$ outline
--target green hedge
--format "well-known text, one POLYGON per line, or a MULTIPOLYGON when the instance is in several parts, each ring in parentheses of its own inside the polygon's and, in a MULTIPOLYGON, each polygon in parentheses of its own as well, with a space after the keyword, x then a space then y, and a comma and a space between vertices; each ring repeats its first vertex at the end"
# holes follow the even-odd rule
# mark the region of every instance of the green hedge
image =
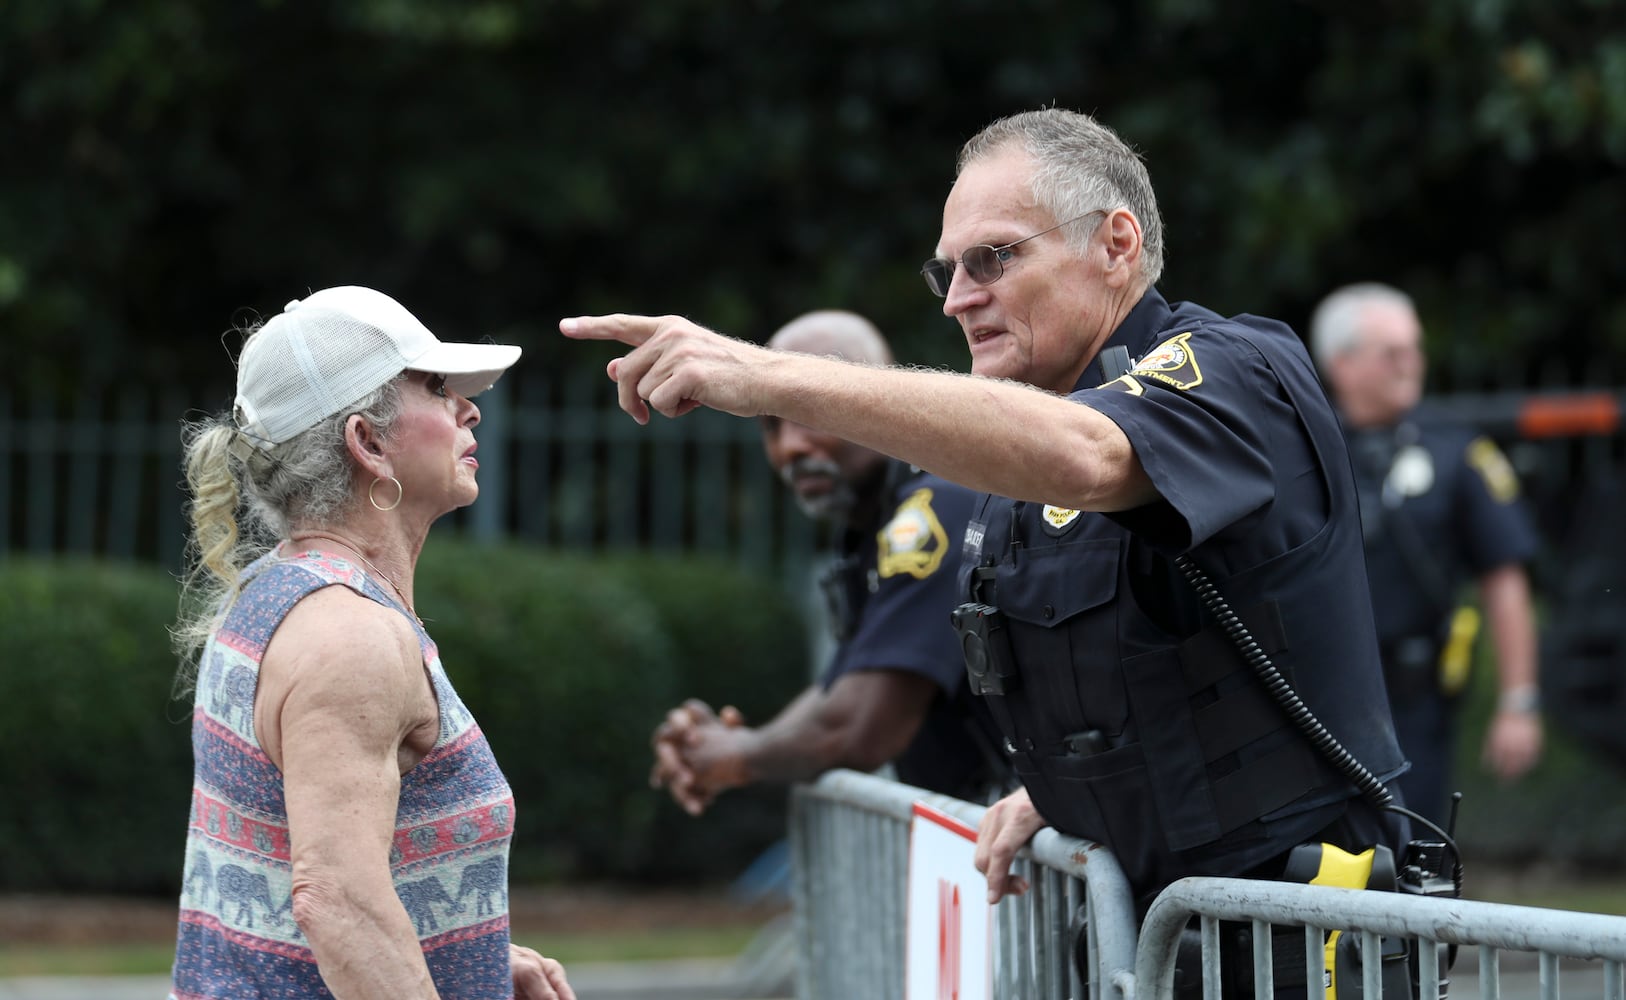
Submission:
POLYGON ((735 876, 759 851, 784 833, 785 791, 776 788, 731 795, 698 822, 648 787, 651 731, 666 711, 688 696, 738 704, 752 720, 770 716, 808 682, 807 640, 797 612, 778 585, 718 561, 636 555, 581 557, 515 547, 476 550, 431 542, 420 565, 417 601, 460 693, 484 728, 516 793, 518 817, 512 876, 517 880, 599 877, 665 880, 735 876))
MULTIPOLYGON (((636 880, 643 882, 715 881, 732 877, 783 831, 785 798, 781 788, 731 793, 701 820, 690 819, 647 785, 649 732, 665 710, 689 695, 739 705, 753 720, 767 717, 794 694, 808 675, 804 628, 779 586, 727 564, 692 558, 637 556, 585 557, 520 546, 480 547, 437 537, 426 548, 416 597, 454 682, 488 734, 519 801, 512 869, 515 881, 636 880)), ((0 691, 0 890, 173 892, 179 879, 191 768, 188 707, 170 698, 174 665, 164 630, 174 615, 175 582, 159 569, 103 563, 10 561, 0 565, 0 639, 6 652, 0 691)), ((1626 836, 1626 775, 1571 743, 1560 719, 1548 719, 1549 752, 1535 772, 1512 786, 1499 785, 1479 768, 1478 750, 1494 696, 1493 672, 1482 662, 1469 694, 1458 774, 1465 796, 1459 833, 1468 860, 1619 867, 1626 836)))
MULTIPOLYGON (((517 796, 518 818, 512 870, 515 881, 624 880, 679 882, 730 878, 783 832, 785 797, 782 788, 732 794, 702 820, 692 820, 647 786, 650 732, 665 710, 687 696, 734 702, 755 719, 772 713, 807 682, 806 640, 798 614, 777 584, 715 560, 649 556, 586 557, 519 546, 483 547, 432 537, 420 566, 417 599, 455 685, 487 733, 517 796)), ((170 698, 175 664, 164 631, 175 612, 175 581, 158 569, 103 563, 13 561, 0 566, 0 636, 8 658, 0 682, 0 890, 170 892, 178 886, 190 783, 189 706, 170 698)))
POLYGON ((176 614, 175 582, 159 570, 87 563, 46 564, 9 560, 0 571, 0 646, 7 652, 0 678, 0 842, 0 887, 8 889, 151 890, 178 882, 187 820, 190 780, 189 710, 170 698, 175 661, 169 652, 166 626, 176 614))

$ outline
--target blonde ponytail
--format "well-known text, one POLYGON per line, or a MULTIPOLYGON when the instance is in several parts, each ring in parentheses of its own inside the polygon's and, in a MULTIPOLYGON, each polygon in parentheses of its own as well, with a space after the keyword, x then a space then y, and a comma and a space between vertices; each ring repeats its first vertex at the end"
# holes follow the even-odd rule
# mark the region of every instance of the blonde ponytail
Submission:
POLYGON ((238 514, 243 502, 238 478, 245 473, 232 448, 241 436, 230 419, 215 416, 183 427, 184 465, 191 498, 189 509, 190 529, 177 620, 170 630, 174 647, 181 660, 176 686, 177 696, 189 690, 195 678, 197 655, 237 592, 242 568, 269 548, 269 544, 240 529, 238 514))

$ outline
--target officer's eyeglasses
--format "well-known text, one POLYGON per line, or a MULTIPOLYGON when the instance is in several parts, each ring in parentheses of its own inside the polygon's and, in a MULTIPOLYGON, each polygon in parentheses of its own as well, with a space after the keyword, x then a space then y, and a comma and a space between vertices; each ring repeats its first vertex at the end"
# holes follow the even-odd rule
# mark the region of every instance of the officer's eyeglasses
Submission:
POLYGON ((1106 214, 1107 210, 1097 209, 1064 221, 1042 231, 1001 246, 977 245, 967 248, 960 256, 958 262, 949 258, 935 257, 926 261, 921 268, 921 273, 932 293, 939 297, 946 297, 953 278, 953 273, 957 263, 964 266, 969 276, 980 284, 991 284, 1003 276, 1005 263, 1013 258, 1012 249, 1021 244, 1093 215, 1106 214))

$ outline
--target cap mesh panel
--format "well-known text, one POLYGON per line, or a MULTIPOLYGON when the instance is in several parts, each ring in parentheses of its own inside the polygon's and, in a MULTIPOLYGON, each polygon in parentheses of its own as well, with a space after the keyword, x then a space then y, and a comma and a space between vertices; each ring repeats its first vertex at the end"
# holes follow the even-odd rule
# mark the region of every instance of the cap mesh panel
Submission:
POLYGON ((249 360, 251 369, 242 381, 242 393, 252 401, 267 437, 280 444, 372 392, 400 372, 404 366, 394 340, 382 330, 341 313, 303 308, 276 317, 256 337, 271 338, 256 346, 249 360), (321 344, 321 351, 309 350, 310 344, 321 344))

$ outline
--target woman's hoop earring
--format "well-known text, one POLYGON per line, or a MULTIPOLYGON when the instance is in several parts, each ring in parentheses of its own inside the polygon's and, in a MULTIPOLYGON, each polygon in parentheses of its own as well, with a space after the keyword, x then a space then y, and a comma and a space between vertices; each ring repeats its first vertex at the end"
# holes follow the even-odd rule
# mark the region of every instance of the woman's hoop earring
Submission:
POLYGON ((393 477, 381 477, 375 479, 368 489, 368 498, 371 504, 378 510, 382 512, 390 511, 398 507, 404 495, 404 490, 399 480, 393 477), (374 495, 377 485, 386 480, 394 484, 398 492, 395 501, 387 506, 380 505, 374 495))

